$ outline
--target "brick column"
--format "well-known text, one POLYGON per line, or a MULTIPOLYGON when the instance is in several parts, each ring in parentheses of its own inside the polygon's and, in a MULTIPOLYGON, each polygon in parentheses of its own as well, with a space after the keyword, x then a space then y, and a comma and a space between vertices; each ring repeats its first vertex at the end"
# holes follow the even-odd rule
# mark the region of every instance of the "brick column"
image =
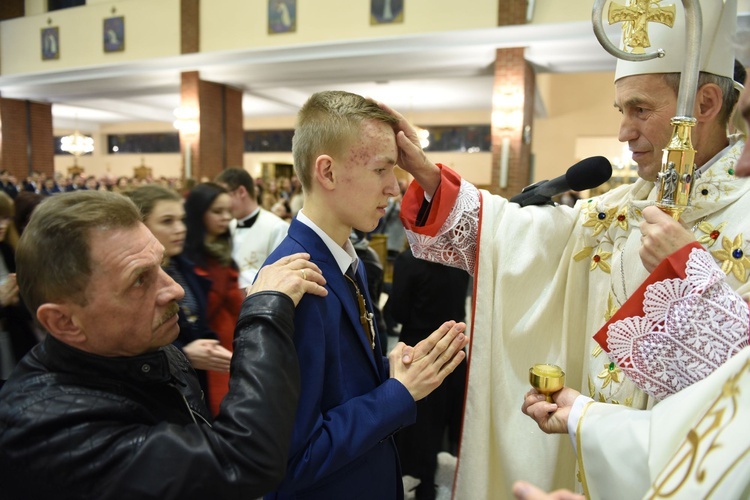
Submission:
POLYGON ((183 155, 183 172, 186 172, 188 157, 190 161, 191 177, 198 180, 204 177, 212 179, 225 168, 243 165, 244 141, 242 106, 242 91, 222 84, 201 80, 197 71, 182 73, 181 106, 194 111, 200 127, 195 135, 181 132, 181 148, 183 155), (190 152, 186 151, 190 146, 190 152))
POLYGON ((199 27, 200 9, 200 0, 181 0, 180 10, 181 40, 181 54, 195 53, 200 51, 200 31, 199 27))
POLYGON ((2 0, 0 3, 0 21, 5 20, 21 17, 25 16, 25 0, 2 0))
MULTIPOLYGON (((497 49, 495 65, 495 78, 493 94, 492 131, 492 162, 490 191, 508 197, 512 196, 530 183, 531 171, 531 155, 530 132, 533 121, 533 108, 535 88, 535 75, 533 69, 524 59, 524 48, 497 49), (507 175, 502 171, 503 162, 507 164, 507 175), (505 181, 505 187, 500 186, 505 181)), ((498 26, 522 24, 526 23, 527 0, 505 0, 499 5, 498 26)))
POLYGON ((2 134, 0 140, 0 169, 6 169, 20 181, 30 175, 33 170, 52 176, 54 172, 54 141, 52 123, 52 104, 4 98, 0 98, 0 125, 2 129, 2 134))

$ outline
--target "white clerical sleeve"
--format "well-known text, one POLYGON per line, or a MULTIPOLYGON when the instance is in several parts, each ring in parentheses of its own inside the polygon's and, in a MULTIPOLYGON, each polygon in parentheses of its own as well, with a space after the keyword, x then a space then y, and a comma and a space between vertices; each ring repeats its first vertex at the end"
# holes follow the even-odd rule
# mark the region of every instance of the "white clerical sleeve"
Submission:
POLYGON ((577 444, 579 465, 584 490, 590 499, 630 500, 640 498, 649 486, 649 470, 647 461, 650 437, 649 432, 651 412, 638 410, 623 406, 604 403, 591 402, 585 408, 577 429, 577 444))
POLYGON ((580 394, 575 400, 573 405, 571 407, 567 424, 569 437, 575 453, 577 453, 577 441, 578 423, 588 403, 593 402, 592 398, 580 394))
POLYGON ((579 422, 578 433, 579 463, 583 471, 584 489, 590 499, 671 498, 675 499, 718 498, 724 500, 745 499, 750 491, 750 434, 747 423, 750 417, 750 347, 746 347, 705 379, 665 399, 650 411, 636 410, 617 405, 590 402, 579 422))

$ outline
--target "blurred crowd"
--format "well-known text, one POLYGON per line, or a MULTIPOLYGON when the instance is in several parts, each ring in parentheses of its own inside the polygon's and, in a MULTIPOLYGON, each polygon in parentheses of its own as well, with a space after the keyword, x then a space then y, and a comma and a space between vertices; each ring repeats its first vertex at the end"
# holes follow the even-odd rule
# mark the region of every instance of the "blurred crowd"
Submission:
MULTIPOLYGON (((20 181, 6 170, 0 170, 0 188, 14 200, 23 191, 45 196, 79 190, 104 190, 118 192, 128 191, 144 185, 159 185, 185 195, 197 182, 196 180, 171 177, 145 177, 141 178, 122 176, 116 177, 108 175, 101 176, 76 174, 66 176, 58 172, 51 176, 44 173, 35 171, 20 181)), ((302 208, 302 188, 296 176, 274 178, 267 180, 259 177, 254 179, 258 202, 263 208, 288 221, 302 208)), ((207 182, 209 178, 202 178, 199 182, 207 182)))

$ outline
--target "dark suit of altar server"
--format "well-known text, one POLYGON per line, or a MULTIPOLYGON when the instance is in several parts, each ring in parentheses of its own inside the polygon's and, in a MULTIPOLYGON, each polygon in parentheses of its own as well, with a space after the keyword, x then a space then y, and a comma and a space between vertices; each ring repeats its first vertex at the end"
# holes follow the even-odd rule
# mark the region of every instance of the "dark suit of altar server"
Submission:
MULTIPOLYGON (((399 429, 415 422, 417 405, 409 392, 400 382, 389 377, 388 359, 384 357, 376 333, 374 351, 361 323, 357 298, 344 272, 352 261, 341 248, 331 250, 312 223, 302 215, 292 222, 287 237, 269 257, 267 264, 296 252, 307 252, 320 268, 327 281, 328 296, 324 297, 306 295, 297 306, 295 317, 295 340, 301 371, 302 387, 292 439, 286 477, 276 492, 266 495, 266 499, 363 499, 382 500, 403 498, 400 464, 392 435, 399 429)), ((357 269, 360 289, 371 312, 364 271, 361 265, 357 269)))

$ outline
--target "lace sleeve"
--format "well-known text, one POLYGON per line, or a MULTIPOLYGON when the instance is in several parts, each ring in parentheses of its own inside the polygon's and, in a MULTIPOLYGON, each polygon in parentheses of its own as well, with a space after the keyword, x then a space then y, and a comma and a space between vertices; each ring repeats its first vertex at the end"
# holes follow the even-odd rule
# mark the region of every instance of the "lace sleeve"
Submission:
POLYGON ((429 236, 406 230, 407 236, 414 255, 419 258, 459 268, 474 274, 479 223, 480 193, 474 185, 462 180, 456 202, 443 225, 435 236, 429 236))
POLYGON ((725 281, 725 275, 706 251, 699 249, 692 249, 687 263, 685 279, 669 279, 651 284, 646 289, 643 306, 644 315, 626 318, 609 325, 607 342, 610 357, 640 389, 658 399, 662 399, 706 377, 748 344, 750 317, 747 304, 725 281))

